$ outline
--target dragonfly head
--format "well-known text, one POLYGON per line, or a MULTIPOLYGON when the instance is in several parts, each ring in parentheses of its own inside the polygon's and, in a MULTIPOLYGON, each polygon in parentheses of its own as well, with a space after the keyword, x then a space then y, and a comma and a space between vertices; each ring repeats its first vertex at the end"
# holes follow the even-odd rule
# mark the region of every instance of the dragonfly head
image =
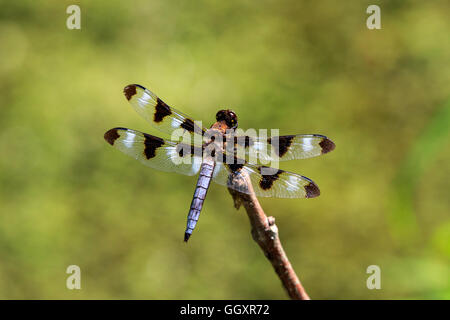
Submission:
POLYGON ((224 121, 229 128, 233 129, 237 128, 238 124, 237 116, 232 110, 226 109, 228 110, 221 110, 217 112, 216 116, 216 120, 220 122, 220 121, 224 121))

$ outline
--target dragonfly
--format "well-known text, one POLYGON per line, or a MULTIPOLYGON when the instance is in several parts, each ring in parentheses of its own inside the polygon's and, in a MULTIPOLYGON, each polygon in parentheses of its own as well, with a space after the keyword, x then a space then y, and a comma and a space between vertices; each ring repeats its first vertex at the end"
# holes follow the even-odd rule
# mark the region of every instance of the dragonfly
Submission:
POLYGON ((252 193, 259 197, 296 198, 313 198, 321 195, 318 186, 310 179, 299 174, 261 165, 259 160, 270 161, 281 161, 316 157, 334 150, 335 145, 327 136, 316 134, 301 134, 272 137, 240 135, 229 136, 238 130, 238 116, 230 109, 219 110, 216 115, 216 120, 209 129, 203 128, 192 118, 169 106, 150 90, 138 84, 131 84, 124 88, 124 95, 135 111, 157 129, 166 134, 173 134, 176 129, 191 137, 202 136, 201 140, 196 140, 189 143, 162 138, 128 128, 118 127, 108 130, 104 135, 105 141, 127 155, 136 159, 145 165, 162 171, 173 172, 190 176, 199 175, 189 210, 184 237, 184 241, 187 242, 197 224, 211 181, 243 193, 252 193), (229 183, 231 177, 244 174, 249 178, 252 188, 244 188, 229 183), (253 154, 256 161, 249 162, 236 151, 240 148, 246 155, 253 154))

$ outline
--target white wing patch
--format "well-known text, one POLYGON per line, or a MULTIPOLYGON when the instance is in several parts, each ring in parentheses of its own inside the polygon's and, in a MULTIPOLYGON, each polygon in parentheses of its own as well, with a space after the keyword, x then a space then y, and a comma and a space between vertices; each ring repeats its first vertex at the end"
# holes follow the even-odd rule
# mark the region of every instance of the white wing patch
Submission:
POLYGON ((173 118, 171 124, 172 128, 179 128, 182 123, 183 122, 176 118, 173 118))
POLYGON ((309 152, 313 150, 314 148, 313 144, 312 143, 313 139, 309 137, 307 138, 303 138, 303 151, 305 152, 309 152))
POLYGON ((127 131, 125 139, 124 138, 123 142, 126 148, 131 148, 133 146, 135 134, 127 131))

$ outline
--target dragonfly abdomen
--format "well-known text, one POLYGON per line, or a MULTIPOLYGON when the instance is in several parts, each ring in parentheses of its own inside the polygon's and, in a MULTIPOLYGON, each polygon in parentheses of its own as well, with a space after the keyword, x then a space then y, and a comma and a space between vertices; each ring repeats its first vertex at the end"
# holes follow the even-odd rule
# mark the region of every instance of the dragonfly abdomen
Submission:
POLYGON ((187 221, 187 226, 185 232, 184 241, 187 242, 191 235, 196 225, 199 218, 200 213, 211 181, 214 169, 215 164, 212 159, 206 159, 202 164, 200 171, 199 176, 193 198, 190 208, 187 221))

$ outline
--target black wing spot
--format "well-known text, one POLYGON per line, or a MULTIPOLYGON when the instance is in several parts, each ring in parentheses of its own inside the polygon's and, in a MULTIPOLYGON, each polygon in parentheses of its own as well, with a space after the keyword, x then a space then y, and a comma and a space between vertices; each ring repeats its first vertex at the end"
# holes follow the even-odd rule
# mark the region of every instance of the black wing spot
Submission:
MULTIPOLYGON (((278 137, 278 148, 274 148, 275 152, 277 155, 277 156, 281 158, 282 157, 286 154, 290 147, 295 136, 294 135, 291 135, 287 136, 282 136, 278 137)), ((268 138, 267 141, 270 144, 272 144, 272 138, 268 138)))
POLYGON ((190 132, 194 132, 194 123, 191 119, 187 118, 186 118, 181 125, 181 129, 182 128, 190 132))
POLYGON ((172 114, 170 107, 160 99, 158 97, 157 99, 157 103, 155 107, 154 121, 157 123, 161 122, 167 116, 171 114, 172 114))
MULTIPOLYGON (((271 175, 262 175, 259 183, 260 187, 264 190, 268 190, 271 188, 272 188, 274 182, 278 180, 280 175, 283 171, 279 169, 278 168, 277 172, 271 175)), ((270 169, 267 167, 260 166, 262 167, 258 167, 259 173, 260 171, 261 175, 264 168, 270 169)))
POLYGON ((327 138, 323 138, 321 142, 319 144, 322 149, 321 152, 323 154, 325 154, 335 149, 335 145, 332 141, 327 138))
POLYGON ((104 134, 104 138, 109 144, 114 145, 115 140, 121 136, 118 133, 118 128, 114 128, 109 130, 104 134))
POLYGON ((129 85, 125 87, 123 92, 128 101, 129 100, 137 93, 136 89, 136 85, 132 84, 134 85, 129 85))
POLYGON ((311 182, 309 184, 305 186, 306 196, 308 198, 312 198, 316 197, 320 195, 320 191, 318 187, 315 183, 311 182))
POLYGON ((149 135, 144 133, 145 139, 144 143, 145 145, 144 154, 148 160, 156 156, 156 150, 164 144, 164 140, 160 138, 149 135))

